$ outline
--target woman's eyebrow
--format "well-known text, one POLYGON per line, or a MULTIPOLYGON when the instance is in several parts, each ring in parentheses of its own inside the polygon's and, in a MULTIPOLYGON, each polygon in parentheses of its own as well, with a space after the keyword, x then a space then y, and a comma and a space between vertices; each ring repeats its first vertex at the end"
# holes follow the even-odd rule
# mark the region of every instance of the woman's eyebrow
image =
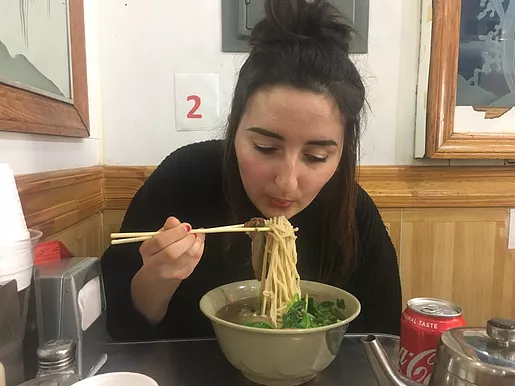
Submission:
POLYGON ((329 147, 333 146, 337 147, 338 146, 335 140, 311 140, 306 142, 308 143, 306 144, 311 145, 325 147, 329 147))
MULTIPOLYGON (((285 141, 284 137, 270 130, 259 127, 251 127, 246 130, 252 132, 265 136, 283 141, 285 141)), ((324 147, 333 147, 331 146, 338 147, 336 141, 328 139, 329 140, 310 140, 305 143, 308 145, 324 147)))
POLYGON ((286 140, 282 136, 274 132, 263 128, 257 127, 251 127, 247 129, 247 131, 254 132, 264 136, 276 139, 283 141, 286 140))

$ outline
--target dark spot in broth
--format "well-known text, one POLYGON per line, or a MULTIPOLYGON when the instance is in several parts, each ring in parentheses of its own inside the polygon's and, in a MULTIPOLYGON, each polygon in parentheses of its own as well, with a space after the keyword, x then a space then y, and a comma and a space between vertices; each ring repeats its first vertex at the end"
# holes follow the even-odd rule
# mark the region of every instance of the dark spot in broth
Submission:
POLYGON ((254 322, 262 322, 271 323, 271 318, 260 316, 259 303, 259 299, 256 297, 252 297, 236 301, 221 308, 216 312, 216 316, 221 319, 238 324, 242 324, 254 322))

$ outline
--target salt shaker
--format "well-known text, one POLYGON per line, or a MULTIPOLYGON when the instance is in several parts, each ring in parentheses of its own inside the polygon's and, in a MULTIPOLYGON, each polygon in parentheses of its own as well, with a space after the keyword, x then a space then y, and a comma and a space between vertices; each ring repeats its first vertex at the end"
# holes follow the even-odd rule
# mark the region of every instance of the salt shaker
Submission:
POLYGON ((75 356, 76 350, 76 345, 72 340, 66 339, 55 339, 47 342, 37 349, 38 371, 36 378, 19 386, 68 386, 78 382, 80 378, 76 371, 76 360, 75 356))

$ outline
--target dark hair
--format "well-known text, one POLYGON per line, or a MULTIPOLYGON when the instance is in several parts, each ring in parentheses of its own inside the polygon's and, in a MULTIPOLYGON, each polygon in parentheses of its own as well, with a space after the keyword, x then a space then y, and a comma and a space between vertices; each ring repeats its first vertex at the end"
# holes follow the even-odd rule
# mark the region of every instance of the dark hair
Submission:
POLYGON ((357 196, 356 169, 359 154, 360 120, 365 100, 365 89, 360 75, 348 55, 352 31, 349 25, 340 21, 342 17, 336 9, 325 0, 267 0, 265 4, 265 16, 253 29, 250 41, 252 49, 240 72, 234 94, 224 142, 224 186, 226 198, 235 214, 246 198, 241 196, 241 181, 235 149, 235 135, 249 99, 256 91, 275 86, 286 85, 301 90, 307 90, 331 96, 338 106, 344 121, 344 147, 337 171, 322 190, 321 204, 328 217, 323 224, 321 245, 324 249, 320 263, 320 280, 342 284, 355 267, 357 255, 357 227, 355 215, 357 196))

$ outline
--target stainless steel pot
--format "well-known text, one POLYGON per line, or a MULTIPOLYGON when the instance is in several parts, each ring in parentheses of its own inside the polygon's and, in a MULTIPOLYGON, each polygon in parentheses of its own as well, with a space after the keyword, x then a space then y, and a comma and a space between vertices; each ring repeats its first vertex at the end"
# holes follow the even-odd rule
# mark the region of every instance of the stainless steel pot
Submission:
MULTIPOLYGON (((486 327, 461 327, 448 330, 443 333, 438 346, 432 375, 428 380, 429 386, 515 386, 515 321, 495 318, 489 320, 486 327)), ((418 386, 419 384, 402 376, 391 362, 375 336, 370 335, 362 339, 370 363, 380 386, 418 386)))

